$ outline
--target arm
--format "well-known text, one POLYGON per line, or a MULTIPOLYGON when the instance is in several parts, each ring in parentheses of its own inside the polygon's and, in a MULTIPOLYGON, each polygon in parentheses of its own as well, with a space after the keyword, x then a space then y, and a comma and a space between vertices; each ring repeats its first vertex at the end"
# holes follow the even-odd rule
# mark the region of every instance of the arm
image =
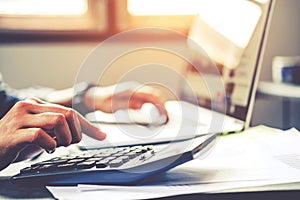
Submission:
MULTIPOLYGON (((100 110, 108 113, 112 113, 120 109, 125 109, 129 108, 134 109, 139 109, 145 103, 151 103, 155 105, 158 109, 161 114, 167 117, 167 112, 164 106, 164 100, 159 92, 153 88, 148 86, 142 86, 134 82, 125 82, 117 85, 113 85, 105 87, 92 87, 87 90, 84 95, 83 99, 83 103, 89 111, 100 110)), ((68 88, 68 89, 56 91, 49 93, 45 98, 48 102, 57 103, 65 106, 72 107, 72 98, 74 94, 73 88, 68 88)))
MULTIPOLYGON (((89 111, 100 110, 110 113, 114 112, 119 109, 124 109, 128 108, 135 109, 139 109, 145 103, 151 103, 155 105, 158 109, 160 113, 168 118, 167 112, 164 106, 164 101, 161 94, 157 93, 159 92, 150 87, 139 84, 135 82, 124 82, 117 85, 115 85, 104 87, 93 87, 88 89, 85 93, 84 98, 82 98, 83 104, 89 111)), ((74 89, 73 87, 61 90, 56 90, 52 88, 44 87, 40 87, 40 86, 16 90, 3 83, 1 73, 0 74, 0 90, 5 90, 9 96, 13 96, 17 99, 25 99, 29 97, 35 97, 44 100, 48 102, 62 105, 68 107, 72 107, 72 101, 74 94, 74 89)))

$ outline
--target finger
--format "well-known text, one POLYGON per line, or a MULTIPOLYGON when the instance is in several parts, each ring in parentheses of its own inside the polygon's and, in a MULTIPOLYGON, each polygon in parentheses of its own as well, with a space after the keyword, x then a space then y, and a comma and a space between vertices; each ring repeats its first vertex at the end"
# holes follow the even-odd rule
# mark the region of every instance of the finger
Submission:
POLYGON ((28 104, 27 107, 28 112, 36 114, 38 114, 46 112, 56 112, 64 114, 71 108, 69 108, 56 104, 47 103, 37 99, 36 100, 35 102, 35 98, 29 98, 31 99, 25 101, 29 102, 29 106, 28 104))
POLYGON ((130 97, 130 101, 131 101, 133 105, 135 101, 139 101, 143 103, 147 103, 158 104, 163 105, 163 104, 159 97, 146 93, 138 92, 136 93, 135 93, 130 97))
POLYGON ((57 142, 42 129, 40 128, 26 128, 24 129, 19 129, 16 133, 15 137, 12 138, 13 141, 12 142, 17 146, 23 146, 27 144, 34 144, 39 146, 49 152, 53 152, 57 146, 57 142))
POLYGON ((156 106, 160 114, 166 116, 168 119, 168 114, 162 101, 156 96, 150 95, 146 93, 144 93, 138 92, 140 93, 136 93, 131 97, 130 102, 130 104, 129 104, 131 108, 139 108, 145 103, 151 103, 156 106))
POLYGON ((149 96, 151 96, 151 95, 143 93, 137 93, 127 91, 114 95, 111 101, 111 103, 112 111, 114 112, 120 109, 140 109, 145 102, 153 102, 155 101, 149 98, 153 98, 149 96))
MULTIPOLYGON (((77 112, 75 110, 58 105, 54 104, 36 104, 36 105, 29 108, 29 110, 33 113, 39 114, 41 113, 48 112, 52 112, 61 113, 65 115, 74 115, 72 114, 68 114, 68 112, 71 113, 73 112, 77 115, 82 131, 89 136, 98 140, 103 140, 106 138, 106 134, 102 132, 99 128, 93 125, 77 112)), ((74 124, 72 119, 69 119, 70 127, 74 130, 79 130, 78 125, 74 124)), ((72 135, 81 139, 81 133, 72 133, 72 135)))
POLYGON ((100 140, 100 141, 105 139, 106 138, 106 134, 103 132, 97 127, 93 125, 87 120, 82 116, 80 115, 78 115, 78 119, 81 125, 82 131, 87 135, 95 139, 100 140))
POLYGON ((72 135, 72 144, 80 142, 82 138, 82 132, 80 122, 78 118, 78 114, 73 110, 71 109, 67 111, 66 116, 67 121, 69 125, 70 130, 72 135))
MULTIPOLYGON (((80 141, 82 137, 82 129, 88 130, 87 134, 89 134, 94 138, 102 138, 104 137, 102 132, 96 127, 90 124, 87 120, 83 121, 82 119, 84 119, 79 113, 74 110, 73 109, 54 104, 38 104, 36 105, 31 107, 30 110, 32 113, 39 114, 46 112, 60 113, 64 115, 68 123, 67 123, 69 127, 72 138, 71 143, 75 143, 80 141), (82 124, 85 127, 81 128, 82 124), (100 136, 99 135, 98 137, 99 133, 101 133, 100 136)), ((65 144, 65 140, 62 140, 62 143, 59 143, 60 145, 65 144)))
MULTIPOLYGON (((103 132, 97 127, 93 125, 81 115, 79 113, 72 109, 66 108, 62 110, 59 110, 62 108, 58 107, 55 107, 50 109, 57 110, 57 112, 65 112, 65 114, 67 118, 73 139, 72 142, 76 142, 81 140, 82 136, 82 132, 91 137, 98 140, 103 140, 106 138, 106 134, 103 132)), ((47 105, 43 105, 43 107, 50 107, 47 105)))
POLYGON ((130 107, 129 103, 131 98, 132 94, 131 92, 126 91, 124 92, 112 95, 112 97, 108 99, 108 104, 107 104, 110 109, 109 112, 115 112, 121 109, 126 109, 130 107))
POLYGON ((48 103, 44 101, 43 101, 40 99, 34 97, 30 97, 25 100, 25 101, 33 103, 44 104, 48 103))
POLYGON ((158 97, 144 93, 136 93, 137 97, 133 97, 140 99, 137 103, 135 100, 131 100, 131 104, 130 102, 131 107, 139 107, 139 108, 145 103, 152 103, 158 110, 160 114, 161 115, 166 117, 166 121, 167 123, 169 116, 168 118, 168 113, 164 105, 160 99, 158 97))
POLYGON ((40 128, 47 132, 52 137, 56 139, 58 147, 59 146, 68 146, 72 141, 72 134, 66 119, 64 115, 60 113, 47 112, 39 114, 31 115, 28 117, 24 117, 23 123, 23 127, 28 128, 40 128))
POLYGON ((159 97, 152 95, 148 93, 139 92, 133 93, 125 92, 115 96, 112 100, 112 111, 114 112, 120 109, 128 109, 126 108, 135 109, 140 109, 144 103, 151 103, 156 106, 160 114, 166 117, 167 121, 168 119, 168 114, 163 103, 160 99, 159 97))
POLYGON ((154 104, 158 110, 160 114, 166 117, 166 121, 167 123, 169 119, 167 110, 166 110, 164 106, 159 104, 154 104))
POLYGON ((64 115, 55 113, 56 116, 57 114, 56 120, 54 117, 53 122, 55 124, 54 129, 55 140, 57 141, 57 145, 60 146, 67 146, 71 144, 72 140, 72 134, 70 130, 69 126, 66 119, 64 115))

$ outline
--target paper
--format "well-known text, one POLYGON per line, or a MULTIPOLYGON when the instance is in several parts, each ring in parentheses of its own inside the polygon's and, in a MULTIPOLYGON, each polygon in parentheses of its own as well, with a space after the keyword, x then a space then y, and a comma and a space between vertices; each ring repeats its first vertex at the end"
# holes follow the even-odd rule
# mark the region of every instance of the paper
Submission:
POLYGON ((48 186, 47 189, 52 193, 54 197, 58 199, 71 200, 94 199, 101 196, 101 199, 120 200, 145 199, 159 198, 163 197, 179 195, 197 193, 208 193, 218 191, 227 190, 235 188, 241 188, 263 186, 265 185, 298 182, 299 178, 294 180, 287 180, 273 181, 247 181, 231 182, 230 184, 226 183, 201 184, 187 185, 156 186, 106 186, 84 185, 80 185, 77 187, 56 187, 48 186))
MULTIPOLYGON (((167 124, 159 126, 147 126, 131 123, 115 123, 111 124, 110 122, 114 121, 113 116, 109 114, 105 113, 101 114, 105 123, 95 123, 101 130, 107 133, 107 137, 106 140, 102 141, 95 140, 87 136, 83 136, 82 144, 84 148, 95 148, 111 146, 128 145, 142 144, 174 141, 192 138, 201 133, 198 127, 202 124, 199 120, 199 115, 195 105, 188 103, 175 101, 171 101, 165 104, 169 114, 169 121, 167 124)), ((207 129, 203 128, 202 131, 207 133, 207 129)))
POLYGON ((300 182, 300 134, 297 130, 293 129, 285 131, 259 126, 248 130, 242 133, 221 137, 217 144, 210 154, 205 159, 199 160, 194 160, 177 167, 171 170, 152 182, 141 186, 114 186, 92 185, 80 185, 77 187, 47 187, 56 198, 61 199, 82 199, 93 198, 100 196, 105 199, 141 199, 154 198, 182 194, 206 192, 213 192, 231 189, 283 183, 300 182))
MULTIPOLYGON (((167 142, 188 139, 204 134, 218 132, 225 132, 231 130, 241 130, 243 127, 243 123, 232 118, 192 104, 187 102, 179 101, 168 101, 165 105, 169 115, 169 121, 167 124, 159 126, 145 126, 137 124, 120 123, 120 124, 110 123, 115 121, 112 115, 105 113, 101 113, 104 123, 95 123, 103 132, 107 133, 107 138, 103 141, 95 140, 83 134, 82 144, 81 142, 82 147, 87 149, 103 147, 143 144, 167 142)), ((98 118, 102 118, 99 115, 98 118)))
POLYGON ((166 123, 167 119, 168 118, 164 115, 160 114, 158 109, 153 104, 149 103, 144 103, 140 109, 121 109, 112 114, 106 113, 103 112, 99 110, 86 114, 85 116, 89 121, 94 122, 100 122, 125 124, 130 124, 135 123, 145 125, 162 125, 166 123))

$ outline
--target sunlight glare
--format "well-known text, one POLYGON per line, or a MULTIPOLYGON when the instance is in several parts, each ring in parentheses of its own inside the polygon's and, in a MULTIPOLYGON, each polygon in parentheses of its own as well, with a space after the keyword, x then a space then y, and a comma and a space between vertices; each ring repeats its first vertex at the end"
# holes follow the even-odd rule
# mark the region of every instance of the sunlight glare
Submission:
POLYGON ((128 10, 131 15, 153 15, 151 16, 160 15, 193 15, 197 14, 199 5, 202 2, 199 0, 128 0, 128 10))
POLYGON ((1 0, 0 3, 0 14, 15 15, 71 15, 82 15, 86 13, 88 8, 87 1, 88 0, 1 0))
POLYGON ((202 6, 200 6, 199 13, 201 19, 214 29, 234 43, 238 46, 243 48, 247 45, 254 30, 259 20, 262 13, 261 8, 257 5, 249 1, 233 0, 204 0, 202 6))

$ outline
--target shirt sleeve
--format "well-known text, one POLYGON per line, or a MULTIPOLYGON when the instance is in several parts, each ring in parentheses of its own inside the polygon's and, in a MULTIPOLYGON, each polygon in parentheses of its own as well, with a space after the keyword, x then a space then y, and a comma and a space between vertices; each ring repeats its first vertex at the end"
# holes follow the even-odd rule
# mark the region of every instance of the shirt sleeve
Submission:
POLYGON ((23 99, 25 99, 29 97, 36 97, 42 99, 48 94, 52 91, 54 91, 54 89, 45 87, 41 87, 37 86, 38 87, 32 87, 24 89, 15 89, 11 87, 3 81, 3 79, 1 73, 0 74, 0 119, 8 112, 15 103, 23 99))
POLYGON ((4 90, 1 90, 0 93, 0 119, 12 108, 15 103, 19 101, 19 99, 15 97, 11 96, 8 96, 4 90))
POLYGON ((3 80, 1 73, 0 74, 0 91, 5 91, 7 95, 7 96, 11 96, 15 97, 19 99, 25 99, 29 97, 35 97, 40 99, 45 100, 46 96, 50 93, 54 91, 55 91, 55 89, 47 87, 39 86, 30 87, 22 89, 16 89, 11 87, 6 83, 3 80))

